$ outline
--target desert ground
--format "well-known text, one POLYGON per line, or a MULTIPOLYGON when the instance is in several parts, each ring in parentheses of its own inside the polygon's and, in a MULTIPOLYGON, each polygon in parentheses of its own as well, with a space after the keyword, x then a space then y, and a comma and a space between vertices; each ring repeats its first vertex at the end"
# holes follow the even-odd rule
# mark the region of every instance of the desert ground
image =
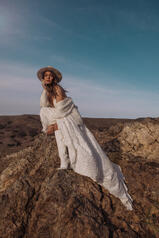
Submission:
MULTIPOLYGON (((30 145, 31 145, 34 140, 34 137, 40 133, 42 129, 40 119, 38 115, 20 115, 16 116, 0 116, 0 149, 1 155, 8 154, 13 153, 11 152, 16 152, 30 145)), ((96 129, 100 131, 106 130, 110 128, 111 126, 116 124, 117 122, 121 122, 123 123, 128 121, 132 121, 132 119, 124 119, 104 118, 83 118, 84 121, 86 125, 87 126, 92 129, 96 129)), ((139 121, 143 118, 136 120, 139 121)))
POLYGON ((17 238, 21 237, 28 238, 40 238, 49 237, 65 238, 80 237, 90 238, 145 237, 159 237, 159 130, 159 118, 116 119, 114 118, 83 118, 85 125, 89 128, 104 151, 109 157, 111 161, 118 163, 121 167, 130 193, 134 202, 134 207, 133 211, 127 211, 118 198, 110 194, 107 190, 91 180, 91 178, 77 174, 72 169, 66 170, 57 170, 60 165, 55 137, 54 135, 47 136, 43 134, 39 116, 37 115, 21 115, 17 116, 0 116, 0 212, 0 238, 17 238))

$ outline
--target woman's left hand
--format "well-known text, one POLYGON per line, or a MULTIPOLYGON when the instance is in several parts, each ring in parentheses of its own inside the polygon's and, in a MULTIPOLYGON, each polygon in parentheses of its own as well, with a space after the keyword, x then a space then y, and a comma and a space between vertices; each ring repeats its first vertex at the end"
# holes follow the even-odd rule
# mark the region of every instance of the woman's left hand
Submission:
POLYGON ((59 130, 58 129, 57 123, 49 125, 47 129, 47 133, 48 135, 53 134, 55 130, 59 130))

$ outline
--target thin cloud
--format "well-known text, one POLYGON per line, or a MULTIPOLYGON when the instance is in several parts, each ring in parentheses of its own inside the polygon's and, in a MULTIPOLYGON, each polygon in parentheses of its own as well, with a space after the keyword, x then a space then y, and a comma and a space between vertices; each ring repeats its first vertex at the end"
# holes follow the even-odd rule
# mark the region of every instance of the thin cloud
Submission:
MULTIPOLYGON (((144 117, 149 116, 154 117, 158 116, 158 95, 151 92, 138 90, 134 91, 130 88, 126 88, 120 89, 113 85, 109 86, 99 85, 99 83, 89 79, 84 80, 79 77, 75 75, 66 75, 63 79, 60 84, 69 91, 68 96, 71 96, 75 104, 77 105, 82 116, 95 117, 100 117, 129 118, 144 117)), ((27 113, 34 114, 39 114, 40 107, 39 102, 42 89, 40 82, 36 77, 36 69, 34 67, 27 65, 15 63, 14 64, 10 63, 6 63, 0 66, 1 75, 0 86, 1 84, 0 91, 1 98, 0 103, 0 115, 19 114, 23 114, 27 113), (10 98, 7 96, 10 95, 10 98)))
POLYGON ((75 67, 79 69, 86 70, 88 71, 93 70, 92 67, 91 67, 86 64, 75 61, 74 62, 71 58, 70 60, 70 57, 65 57, 60 55, 54 54, 55 55, 51 55, 50 58, 50 62, 53 62, 58 64, 63 65, 66 67, 67 66, 75 68, 75 67))
POLYGON ((99 86, 98 82, 91 84, 91 80, 87 80, 83 81, 78 78, 72 77, 67 75, 63 84, 67 90, 70 88, 70 92, 74 100, 79 107, 81 112, 83 116, 98 117, 120 117, 131 118, 151 116, 158 116, 158 95, 152 92, 139 90, 134 91, 129 88, 118 89, 113 85, 105 88, 103 85, 99 86))
POLYGON ((28 13, 25 17, 20 13, 15 11, 11 12, 6 8, 5 9, 4 7, 0 9, 0 30, 1 28, 0 35, 0 41, 1 45, 7 45, 14 46, 21 42, 21 40, 38 41, 50 41, 54 38, 50 35, 46 35, 41 31, 39 32, 38 30, 34 29, 34 24, 31 22, 37 22, 41 25, 46 25, 44 24, 50 25, 50 21, 51 22, 51 28, 59 29, 57 28, 59 28, 57 24, 52 22, 42 16, 36 15, 33 16, 32 13, 28 13))
MULTIPOLYGON (((88 16, 88 18, 92 18, 92 16, 96 16, 98 24, 98 28, 94 28, 94 33, 99 35, 101 37, 109 37, 105 34, 107 33, 112 34, 121 34, 124 30, 125 32, 125 26, 130 29, 133 29, 137 31, 144 32, 150 31, 155 32, 159 32, 159 18, 158 13, 154 7, 149 1, 140 1, 140 3, 138 3, 136 7, 134 7, 128 1, 125 5, 118 3, 119 2, 113 4, 105 3, 92 4, 85 7, 75 7, 75 9, 79 14, 83 14, 84 17, 88 16)), ((135 2, 134 5, 135 6, 135 2)))
POLYGON ((7 92, 10 93, 16 92, 17 93, 22 93, 26 94, 28 91, 29 95, 31 93, 37 93, 39 84, 38 80, 36 77, 36 69, 33 67, 22 64, 10 63, 1 63, 0 66, 1 77, 0 80, 0 88, 1 96, 7 92))

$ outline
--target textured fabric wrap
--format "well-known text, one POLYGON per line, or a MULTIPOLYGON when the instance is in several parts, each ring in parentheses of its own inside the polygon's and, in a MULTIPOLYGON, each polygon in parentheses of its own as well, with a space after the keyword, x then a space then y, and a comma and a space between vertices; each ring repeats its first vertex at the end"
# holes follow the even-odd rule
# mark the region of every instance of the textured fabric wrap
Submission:
POLYGON ((121 167, 111 161, 102 149, 92 133, 86 126, 83 121, 77 108, 70 97, 68 97, 63 100, 59 102, 55 103, 55 108, 47 107, 41 107, 40 113, 40 117, 43 127, 43 132, 46 132, 47 126, 51 124, 56 121, 59 129, 55 131, 55 135, 57 139, 57 144, 59 139, 59 151, 61 150, 62 155, 63 148, 60 149, 60 147, 67 146, 69 156, 70 164, 73 170, 81 175, 88 176, 108 190, 112 194, 117 197, 118 197, 128 210, 132 210, 132 204, 133 200, 129 194, 128 191, 123 174, 122 175, 121 167))

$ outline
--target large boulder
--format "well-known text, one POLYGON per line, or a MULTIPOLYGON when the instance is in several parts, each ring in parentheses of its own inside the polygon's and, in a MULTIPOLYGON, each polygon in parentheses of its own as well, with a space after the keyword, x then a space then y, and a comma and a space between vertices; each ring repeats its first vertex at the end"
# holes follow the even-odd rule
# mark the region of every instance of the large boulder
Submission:
POLYGON ((124 155, 128 156, 129 153, 130 157, 134 156, 135 157, 140 156, 145 159, 150 160, 158 160, 159 162, 159 123, 158 123, 154 120, 149 119, 149 120, 130 122, 132 123, 126 123, 123 129, 118 137, 118 139, 120 143, 120 147, 124 155))

